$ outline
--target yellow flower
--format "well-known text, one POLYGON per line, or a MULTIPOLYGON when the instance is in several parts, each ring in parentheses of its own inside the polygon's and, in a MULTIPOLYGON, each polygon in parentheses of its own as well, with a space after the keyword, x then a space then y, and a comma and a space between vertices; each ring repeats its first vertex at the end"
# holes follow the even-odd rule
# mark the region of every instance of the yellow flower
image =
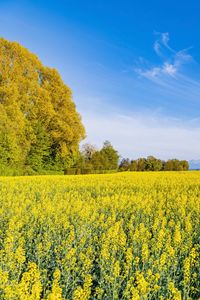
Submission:
POLYGON ((180 244, 181 240, 181 233, 179 224, 175 226, 174 239, 174 241, 175 245, 180 244))
POLYGON ((25 299, 30 300, 39 300, 42 290, 42 285, 40 279, 40 273, 35 263, 31 262, 28 266, 28 271, 24 273, 23 272, 22 278, 19 284, 18 283, 17 291, 18 295, 21 300, 25 299))
POLYGON ((86 275, 83 287, 81 287, 79 286, 75 291, 73 296, 73 300, 86 300, 90 299, 91 292, 92 280, 92 276, 90 275, 86 275))
POLYGON ((116 261, 113 268, 113 273, 114 277, 119 277, 120 273, 120 265, 119 261, 116 261))
POLYGON ((61 275, 59 269, 58 269, 56 270, 55 270, 54 274, 54 278, 52 286, 52 290, 50 294, 48 296, 47 300, 62 300, 62 290, 59 285, 59 283, 61 275))
POLYGON ((168 287, 172 295, 174 300, 182 300, 181 293, 176 287, 175 287, 173 282, 169 282, 168 285, 168 287))
POLYGON ((148 244, 144 243, 142 246, 142 258, 143 262, 147 261, 148 259, 149 253, 148 244))
POLYGON ((184 282, 186 285, 189 284, 190 280, 190 260, 188 256, 186 259, 185 257, 184 264, 184 268, 183 266, 184 272, 184 282))
POLYGON ((145 295, 147 292, 148 287, 148 283, 145 279, 142 273, 136 272, 136 280, 137 288, 141 295, 145 295))
POLYGON ((0 211, 1 217, 0 228, 1 242, 0 257, 0 298, 7 300, 39 300, 72 299, 111 299, 121 297, 125 299, 178 299, 190 297, 194 299, 198 299, 198 264, 199 260, 198 245, 194 243, 198 234, 200 208, 198 194, 200 183, 200 177, 198 172, 142 172, 127 172, 114 174, 77 176, 48 176, 0 178, 0 211))

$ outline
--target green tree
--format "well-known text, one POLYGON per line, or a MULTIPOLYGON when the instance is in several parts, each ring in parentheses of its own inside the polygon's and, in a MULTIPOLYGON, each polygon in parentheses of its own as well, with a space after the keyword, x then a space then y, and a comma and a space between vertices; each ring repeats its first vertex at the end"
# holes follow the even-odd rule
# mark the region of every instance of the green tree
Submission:
POLYGON ((165 166, 165 170, 172 171, 182 171, 187 170, 189 169, 189 165, 188 161, 184 160, 181 160, 181 161, 177 159, 170 159, 166 162, 165 166))
POLYGON ((30 150, 28 154, 26 164, 27 164, 31 166, 33 170, 38 171, 42 170, 43 169, 50 169, 52 166, 54 161, 52 157, 51 156, 51 143, 49 135, 47 133, 43 127, 40 123, 38 123, 34 131, 35 135, 35 140, 31 145, 30 150))
POLYGON ((156 158, 153 156, 148 156, 146 160, 146 170, 151 171, 158 171, 162 170, 163 166, 163 164, 161 160, 156 158))
POLYGON ((145 158, 141 158, 137 159, 137 171, 145 171, 146 169, 146 165, 147 163, 145 158))
POLYGON ((181 165, 183 170, 185 171, 189 170, 189 162, 185 160, 184 160, 180 161, 180 163, 181 165))
POLYGON ((122 159, 119 165, 119 170, 122 171, 126 171, 130 170, 131 164, 130 160, 129 159, 129 158, 124 159, 126 158, 122 159))
POLYGON ((111 170, 116 169, 118 168, 119 156, 118 152, 113 147, 109 141, 105 141, 103 145, 103 147, 100 151, 101 156, 102 158, 103 166, 105 170, 111 170))
POLYGON ((131 160, 130 167, 130 171, 137 171, 137 161, 135 160, 131 160))

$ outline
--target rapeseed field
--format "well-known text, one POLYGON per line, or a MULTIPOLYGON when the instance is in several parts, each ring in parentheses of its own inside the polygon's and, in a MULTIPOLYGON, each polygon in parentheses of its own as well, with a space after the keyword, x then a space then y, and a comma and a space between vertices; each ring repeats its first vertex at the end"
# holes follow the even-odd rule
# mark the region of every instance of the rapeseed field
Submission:
POLYGON ((99 299, 177 299, 199 299, 200 295, 200 245, 200 172, 174 172, 128 173, 76 176, 47 176, 0 178, 0 299, 23 300, 51 300, 72 299, 76 300, 99 299))

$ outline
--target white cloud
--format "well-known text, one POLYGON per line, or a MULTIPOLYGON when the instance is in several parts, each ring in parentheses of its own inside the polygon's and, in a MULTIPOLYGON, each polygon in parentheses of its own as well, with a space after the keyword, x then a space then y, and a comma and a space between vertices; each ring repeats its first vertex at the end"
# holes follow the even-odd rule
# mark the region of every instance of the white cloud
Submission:
POLYGON ((176 74, 177 70, 177 68, 175 67, 176 66, 167 62, 165 62, 162 68, 162 71, 167 74, 171 76, 174 76, 176 74))
POLYGON ((176 53, 176 51, 172 48, 169 46, 169 42, 170 38, 169 39, 169 34, 168 32, 162 33, 156 32, 155 34, 159 37, 154 43, 154 49, 157 54, 162 57, 163 55, 162 51, 160 50, 165 48, 169 50, 169 52, 174 53, 176 53), (159 49, 159 52, 157 52, 157 49, 159 49))
POLYGON ((156 40, 153 46, 154 50, 158 56, 162 56, 160 43, 157 41, 156 40))
POLYGON ((177 66, 181 66, 182 64, 187 63, 193 61, 193 59, 191 55, 186 52, 191 48, 186 48, 188 49, 184 49, 175 53, 175 60, 174 58, 175 63, 177 66))
POLYGON ((134 70, 139 74, 139 75, 144 77, 150 80, 154 80, 161 72, 163 70, 159 67, 152 67, 154 68, 143 70, 145 69, 138 68, 134 70))
POLYGON ((164 64, 160 67, 155 67, 148 69, 145 70, 145 69, 138 68, 134 70, 139 74, 139 75, 144 77, 150 80, 155 81, 155 79, 160 77, 163 75, 167 75, 173 77, 176 75, 177 71, 177 67, 173 64, 167 63, 169 62, 164 62, 164 64))
POLYGON ((166 32, 164 33, 155 33, 160 36, 159 37, 153 44, 153 48, 156 54, 160 57, 162 61, 161 64, 152 67, 142 66, 139 68, 135 68, 136 73, 140 74, 139 75, 144 77, 155 82, 156 77, 157 78, 162 77, 162 81, 163 80, 165 79, 163 75, 174 77, 175 75, 180 73, 181 66, 186 63, 193 60, 192 56, 187 52, 190 48, 179 50, 181 51, 176 51, 172 48, 169 45, 169 34, 170 33, 166 32))
POLYGON ((163 33, 161 33, 161 39, 163 44, 167 47, 170 47, 168 46, 169 38, 169 33, 167 32, 163 33))

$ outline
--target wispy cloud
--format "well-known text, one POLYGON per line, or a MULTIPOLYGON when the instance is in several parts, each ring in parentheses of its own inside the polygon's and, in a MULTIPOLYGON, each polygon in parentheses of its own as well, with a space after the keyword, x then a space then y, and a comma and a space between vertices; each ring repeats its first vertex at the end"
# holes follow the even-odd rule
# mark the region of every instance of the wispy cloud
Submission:
POLYGON ((193 60, 192 56, 188 53, 188 52, 190 48, 188 48, 177 51, 170 46, 169 43, 170 39, 169 38, 169 34, 168 32, 162 33, 156 33, 158 32, 154 33, 159 37, 153 44, 153 48, 157 56, 161 59, 161 63, 157 65, 151 66, 142 66, 138 68, 135 68, 136 73, 141 76, 158 83, 159 85, 160 81, 159 79, 169 77, 175 78, 176 76, 180 74, 181 66, 193 60))
POLYGON ((155 36, 156 35, 160 37, 155 41, 153 46, 154 50, 158 56, 163 57, 163 55, 162 48, 164 47, 169 50, 169 51, 173 53, 175 52, 169 45, 169 34, 168 32, 162 33, 155 32, 155 36))

